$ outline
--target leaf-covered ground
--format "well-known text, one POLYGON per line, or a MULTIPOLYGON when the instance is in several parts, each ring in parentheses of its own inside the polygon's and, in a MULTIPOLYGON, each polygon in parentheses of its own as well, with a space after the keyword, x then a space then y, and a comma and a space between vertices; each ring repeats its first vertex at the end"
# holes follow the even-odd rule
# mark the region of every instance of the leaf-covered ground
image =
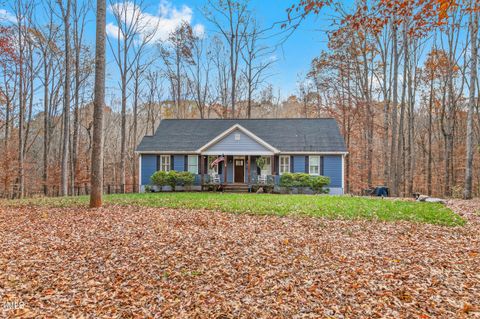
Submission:
POLYGON ((473 217, 463 227, 450 227, 408 222, 386 222, 362 220, 334 220, 318 218, 243 215, 197 210, 117 206, 111 205, 101 210, 89 210, 85 208, 0 207, 0 298, 4 305, 1 316, 62 318, 169 318, 409 318, 480 318, 480 224, 473 217))

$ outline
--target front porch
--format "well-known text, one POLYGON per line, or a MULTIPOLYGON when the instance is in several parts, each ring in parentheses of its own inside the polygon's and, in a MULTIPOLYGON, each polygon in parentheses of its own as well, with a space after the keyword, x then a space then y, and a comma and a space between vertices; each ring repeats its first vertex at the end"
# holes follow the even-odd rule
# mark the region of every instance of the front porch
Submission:
POLYGON ((224 190, 236 192, 237 191, 249 191, 254 185, 269 185, 273 186, 278 180, 278 174, 275 168, 275 156, 255 155, 201 155, 200 171, 199 177, 202 190, 224 190), (220 162, 214 163, 220 158, 220 162), (256 164, 261 161, 260 165, 256 164))

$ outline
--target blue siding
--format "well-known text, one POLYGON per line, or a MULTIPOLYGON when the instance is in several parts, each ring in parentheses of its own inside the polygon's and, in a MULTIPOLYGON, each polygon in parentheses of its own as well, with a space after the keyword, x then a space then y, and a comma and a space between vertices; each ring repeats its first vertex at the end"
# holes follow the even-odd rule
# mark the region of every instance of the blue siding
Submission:
POLYGON ((147 185, 151 184, 150 177, 156 172, 157 168, 157 155, 141 155, 141 184, 143 185, 147 185))
POLYGON ((274 183, 275 185, 279 185, 280 183, 280 176, 278 175, 274 175, 274 183))
POLYGON ((176 171, 184 171, 185 169, 185 156, 183 155, 174 155, 173 164, 173 169, 176 171))
POLYGON ((210 147, 207 151, 212 152, 218 152, 218 154, 226 153, 230 152, 247 151, 257 151, 261 152, 270 151, 270 150, 266 148, 239 130, 235 130, 218 142, 210 147), (241 136, 239 140, 235 140, 235 136, 238 134, 241 136))
POLYGON ((257 177, 257 167, 256 160, 257 158, 252 156, 251 159, 252 160, 251 165, 251 181, 255 181, 257 177))
POLYGON ((227 183, 233 183, 233 157, 228 157, 227 166, 227 183))
POLYGON ((305 173, 305 156, 294 156, 293 159, 293 172, 296 173, 305 173))
MULTIPOLYGON (((257 174, 256 157, 252 156, 251 155, 250 173, 251 178, 250 179, 251 183, 255 182, 257 174)), ((248 183, 248 157, 245 157, 245 183, 248 183)))
POLYGON ((197 185, 201 185, 201 176, 200 174, 196 174, 195 176, 194 185, 199 186, 197 185))
POLYGON ((342 187, 342 156, 338 156, 331 155, 322 157, 324 158, 323 165, 324 163, 323 172, 324 176, 328 176, 330 178, 331 182, 329 186, 330 187, 342 187))

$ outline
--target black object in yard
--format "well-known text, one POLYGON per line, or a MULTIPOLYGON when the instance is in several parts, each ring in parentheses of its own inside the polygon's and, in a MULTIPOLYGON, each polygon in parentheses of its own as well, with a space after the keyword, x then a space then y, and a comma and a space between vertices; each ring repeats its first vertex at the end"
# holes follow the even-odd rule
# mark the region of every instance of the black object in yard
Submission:
POLYGON ((377 186, 376 188, 375 186, 374 194, 375 196, 388 197, 389 195, 389 188, 386 186, 377 186))

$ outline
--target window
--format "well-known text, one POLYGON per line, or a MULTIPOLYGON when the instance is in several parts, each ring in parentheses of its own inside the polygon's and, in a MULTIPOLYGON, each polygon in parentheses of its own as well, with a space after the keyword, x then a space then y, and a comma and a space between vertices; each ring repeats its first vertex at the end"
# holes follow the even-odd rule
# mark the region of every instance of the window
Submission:
POLYGON ((170 159, 170 155, 161 155, 160 158, 160 170, 163 171, 167 172, 170 171, 171 164, 170 159))
POLYGON ((280 158, 279 172, 281 176, 283 173, 287 173, 290 172, 290 156, 280 156, 280 158))
POLYGON ((312 175, 320 175, 320 156, 310 156, 309 159, 309 174, 312 175))
POLYGON ((208 156, 208 174, 214 174, 212 173, 218 174, 218 165, 223 165, 223 162, 221 162, 213 167, 211 167, 211 165, 217 158, 217 156, 208 156))
POLYGON ((198 174, 198 156, 196 155, 189 155, 188 158, 188 172, 192 173, 193 174, 198 174))

